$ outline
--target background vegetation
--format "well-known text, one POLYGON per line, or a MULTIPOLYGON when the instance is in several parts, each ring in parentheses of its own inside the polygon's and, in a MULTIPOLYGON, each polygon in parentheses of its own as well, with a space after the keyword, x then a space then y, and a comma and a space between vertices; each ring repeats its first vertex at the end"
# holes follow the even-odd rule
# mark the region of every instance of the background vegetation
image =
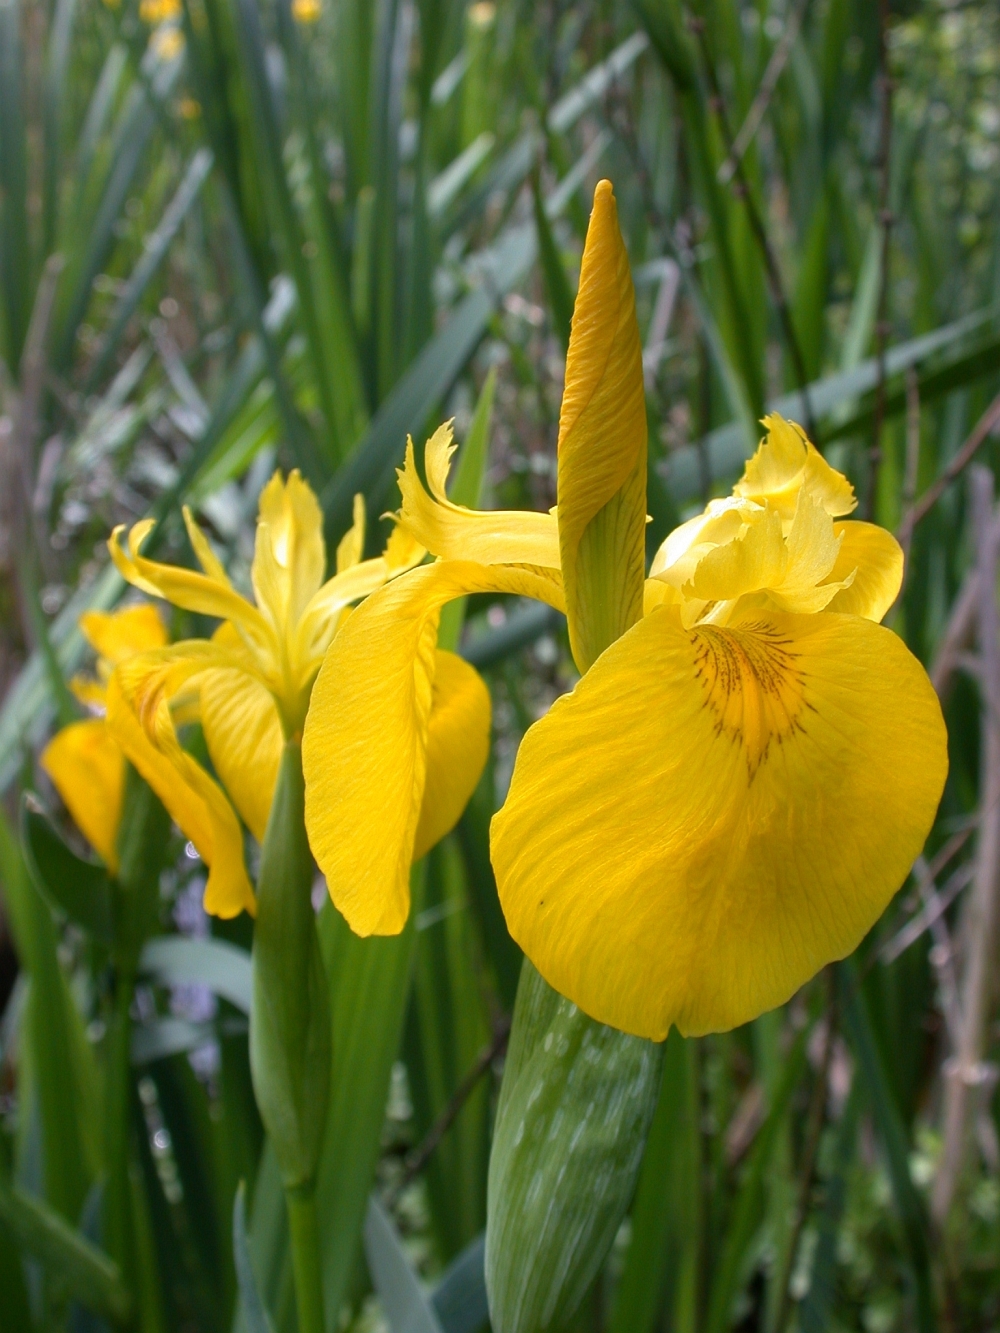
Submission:
MULTIPOLYGON (((950 724, 951 776, 927 853, 857 957, 748 1029, 691 1043, 670 1036, 661 1097, 631 1213, 576 1323, 579 1330, 987 1330, 1000 1322, 1000 1104, 997 1099, 1000 729, 996 596, 1000 528, 992 492, 1000 417, 1000 15, 994 5, 933 0, 497 0, 78 0, 0 0, 0 768, 7 812, 0 830, 0 1325, 6 1329, 263 1330, 258 1293, 280 1333, 295 1327, 281 1188, 250 1094, 246 1038, 248 921, 210 922, 200 909, 203 867, 178 837, 160 879, 160 919, 131 1016, 133 1117, 114 1141, 102 1117, 113 996, 101 941, 29 875, 18 839, 20 792, 33 792, 77 841, 36 761, 41 742, 76 708, 64 682, 85 658, 76 618, 123 595, 102 545, 112 525, 157 515, 160 557, 191 562, 178 506, 193 505, 239 585, 247 584, 257 494, 275 464, 300 467, 323 498, 330 544, 345 530, 357 489, 375 516, 391 507, 404 441, 454 415, 459 439, 488 440, 481 504, 546 509, 555 502, 555 442, 568 323, 593 184, 613 178, 637 287, 649 413, 651 551, 678 520, 733 481, 769 406, 800 420, 858 490, 861 512, 898 531, 910 557, 905 591, 889 620, 931 670, 950 724), (110 1263, 99 1224, 103 1184, 125 1163, 133 1231, 128 1263, 110 1263)), ((574 679, 562 624, 543 608, 471 598, 461 643, 493 690, 495 739, 489 770, 459 827, 417 870, 418 910, 399 940, 356 940, 327 902, 320 919, 334 1015, 334 1079, 320 1187, 329 1328, 471 1330, 482 1324, 481 1248, 490 1124, 520 960, 501 917, 487 855, 487 820, 503 797, 520 734, 574 679)), ((207 628, 174 611, 174 637, 207 628)))

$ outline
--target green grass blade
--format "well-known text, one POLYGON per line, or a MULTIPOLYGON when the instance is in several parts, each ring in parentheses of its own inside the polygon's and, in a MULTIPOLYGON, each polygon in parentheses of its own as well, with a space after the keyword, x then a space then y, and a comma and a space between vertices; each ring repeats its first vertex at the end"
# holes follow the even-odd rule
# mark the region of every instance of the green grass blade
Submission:
POLYGON ((16 373, 28 327, 32 304, 31 280, 32 270, 27 194, 28 188, 26 129, 22 82, 24 55, 21 43, 21 6, 18 0, 0 0, 0 281, 2 285, 3 317, 0 323, 0 352, 12 371, 16 373))
POLYGON ((46 60, 43 112, 44 127, 42 201, 42 251, 47 256, 55 247, 59 198, 65 96, 70 84, 70 62, 72 51, 72 36, 77 10, 77 0, 57 0, 54 10, 46 60))

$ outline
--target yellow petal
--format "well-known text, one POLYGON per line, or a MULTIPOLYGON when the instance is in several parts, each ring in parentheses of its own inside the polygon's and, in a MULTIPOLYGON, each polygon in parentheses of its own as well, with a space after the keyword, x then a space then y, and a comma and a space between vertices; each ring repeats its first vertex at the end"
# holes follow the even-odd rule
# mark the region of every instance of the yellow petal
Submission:
POLYGON ((83 636, 99 655, 115 665, 132 654, 163 646, 167 643, 167 634, 158 610, 151 603, 139 603, 111 613, 90 610, 80 617, 79 625, 83 636))
POLYGON ((853 488, 844 476, 829 466, 808 439, 800 426, 772 413, 761 421, 769 434, 746 465, 741 481, 734 486, 734 495, 761 503, 769 501, 788 522, 793 518, 799 490, 805 488, 830 516, 840 516, 852 512, 857 503, 853 488))
POLYGON ((258 842, 263 843, 284 742, 281 722, 272 696, 259 681, 236 669, 216 669, 199 675, 200 716, 212 763, 227 793, 258 842))
POLYGON ((69 682, 70 689, 74 697, 87 708, 98 708, 102 713, 105 709, 106 686, 98 681, 81 675, 76 675, 69 682))
POLYGON ((231 588, 231 583, 221 562, 215 554, 206 538, 194 519, 188 506, 184 505, 182 512, 187 532, 194 552, 206 576, 226 588, 231 588))
POLYGON ((366 515, 364 497, 359 493, 354 496, 353 509, 353 525, 340 541, 337 550, 336 565, 338 574, 358 564, 362 559, 365 537, 366 515))
POLYGON ((946 735, 938 701, 921 666, 897 636, 858 616, 764 614, 728 629, 683 629, 674 610, 660 607, 607 650, 570 695, 562 697, 522 741, 507 801, 492 823, 492 858, 510 932, 550 983, 596 1019, 639 1035, 663 1040, 673 1023, 686 1035, 730 1029, 785 1001, 827 962, 850 953, 874 924, 906 876, 931 827, 947 771, 946 735))
POLYGON ((835 525, 835 532, 842 542, 838 556, 830 575, 830 582, 843 581, 854 573, 853 582, 835 594, 827 607, 831 611, 857 615, 879 622, 894 603, 902 583, 904 562, 902 549, 891 533, 876 525, 859 521, 848 521, 835 525))
POLYGON ((487 759, 490 741, 491 703, 488 689, 475 669, 455 654, 438 649, 435 659, 432 702, 427 735, 426 778, 412 859, 417 861, 456 825, 478 782, 487 759))
POLYGON ((295 625, 312 597, 322 585, 326 562, 322 512, 312 489, 301 477, 298 470, 293 470, 285 482, 277 471, 261 492, 252 576, 258 607, 267 614, 280 637, 283 631, 295 625))
POLYGON ((226 919, 255 909, 255 898, 244 866, 242 833, 236 815, 220 788, 179 744, 170 711, 170 698, 201 671, 212 666, 213 645, 196 641, 132 658, 118 666, 110 678, 107 697, 107 726, 132 764, 160 798, 169 813, 196 848, 209 870, 204 899, 206 911, 226 919), (193 655, 185 660, 185 650, 193 655))
POLYGON ((612 184, 603 180, 597 186, 582 262, 568 351, 558 439, 558 516, 561 558, 571 644, 577 664, 584 670, 608 643, 641 617, 645 558, 645 500, 647 429, 641 351, 628 258, 619 229, 612 184))
POLYGON ((447 497, 445 487, 453 450, 451 422, 438 428, 425 447, 425 466, 430 494, 423 487, 416 468, 412 439, 408 439, 404 467, 397 474, 402 500, 398 524, 421 546, 441 558, 474 560, 482 564, 517 563, 559 568, 559 538, 557 520, 550 514, 527 511, 475 511, 453 503, 447 497))
POLYGON ((149 560, 139 554, 141 545, 154 526, 153 520, 144 520, 129 531, 127 553, 121 548, 120 537, 125 528, 116 526, 108 542, 108 548, 113 562, 126 581, 151 595, 160 597, 182 608, 233 622, 261 657, 275 656, 275 636, 260 612, 231 588, 202 573, 149 560))
POLYGON ((745 527, 741 535, 736 539, 710 549, 697 561, 690 584, 685 586, 685 593, 704 600, 730 600, 750 592, 776 586, 784 580, 788 558, 779 516, 775 510, 760 510, 755 516, 756 521, 745 527))
POLYGON ((110 733, 103 719, 90 719, 70 724, 56 734, 43 752, 40 761, 78 827, 114 876, 118 870, 117 835, 121 812, 124 777, 124 756, 110 733))
POLYGON ((409 874, 425 783, 427 734, 436 664, 435 643, 440 609, 447 601, 474 592, 506 592, 536 597, 562 609, 561 585, 555 571, 442 560, 407 572, 371 596, 347 618, 331 644, 313 689, 303 735, 306 825, 313 852, 335 904, 358 935, 399 933, 409 913, 409 874))

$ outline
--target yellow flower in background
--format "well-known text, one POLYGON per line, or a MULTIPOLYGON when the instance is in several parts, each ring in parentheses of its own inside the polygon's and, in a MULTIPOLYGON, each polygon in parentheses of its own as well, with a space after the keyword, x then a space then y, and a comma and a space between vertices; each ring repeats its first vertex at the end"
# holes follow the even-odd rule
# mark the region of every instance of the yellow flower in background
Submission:
MULTIPOLYGON (((125 765, 124 753, 114 739, 102 715, 68 724, 52 738, 39 759, 75 822, 112 874, 118 873, 117 834, 120 821, 125 765)), ((137 653, 163 646, 168 638, 155 607, 142 603, 113 613, 87 612, 80 619, 80 631, 98 655, 96 679, 76 678, 70 685, 80 702, 103 714, 106 708, 107 681, 114 667, 137 653)))
POLYGON ((320 0, 292 0, 291 12, 294 20, 301 24, 307 25, 317 22, 322 12, 320 0))
POLYGON ((141 0, 139 14, 141 21, 151 26, 155 26, 167 21, 178 18, 182 13, 182 0, 141 0))
POLYGON ((399 478, 402 500, 398 529, 440 558, 404 574, 376 593, 354 612, 329 650, 315 686, 303 736, 303 769, 306 785, 306 823, 311 846, 334 901, 356 934, 398 934, 409 916, 409 866, 458 820, 485 764, 489 742, 489 695, 475 671, 453 654, 435 648, 440 611, 446 602, 473 592, 507 592, 535 597, 563 610, 556 520, 551 514, 471 511, 449 501, 445 486, 454 449, 450 424, 441 427, 426 445, 425 468, 430 494, 420 484, 411 440, 399 478), (443 742, 435 716, 445 714, 447 696, 454 697, 456 741, 450 767, 438 761, 443 742))
POLYGON ((209 912, 226 918, 254 908, 254 894, 244 865, 243 838, 237 811, 259 842, 264 837, 283 744, 301 733, 315 677, 326 651, 350 606, 423 558, 424 552, 403 531, 395 530, 382 557, 362 561, 365 515, 361 497, 356 498, 354 525, 338 545, 335 576, 324 582, 326 555, 320 507, 310 487, 294 470, 286 481, 276 472, 262 492, 251 575, 255 603, 241 597, 187 509, 183 517, 202 572, 154 562, 141 556, 141 546, 154 525, 149 519, 132 527, 124 550, 119 527, 108 541, 112 559, 126 580, 151 595, 223 621, 210 640, 186 640, 122 662, 110 677, 107 699, 109 728, 129 759, 158 795, 209 867, 204 904, 209 912), (180 745, 177 726, 200 720, 211 761, 222 786, 180 745))
POLYGON ((522 740, 506 802, 491 824, 491 855, 510 932, 548 982, 599 1021, 653 1039, 732 1028, 785 1001, 826 963, 852 952, 902 884, 931 827, 947 772, 946 734, 938 702, 922 667, 896 635, 878 625, 901 586, 902 552, 888 532, 844 517, 856 507, 852 489, 793 425, 776 417, 733 493, 668 536, 643 586, 635 555, 644 471, 641 362, 631 288, 610 187, 601 183, 587 239, 570 346, 560 435, 559 516, 464 511, 446 500, 450 434, 442 430, 427 444, 425 492, 408 450, 399 523, 438 558, 368 598, 330 648, 316 686, 303 740, 307 829, 335 900, 356 932, 392 933, 402 928, 409 906, 405 875, 424 778, 437 618, 445 601, 475 591, 522 593, 569 611, 573 651, 585 675, 522 740))

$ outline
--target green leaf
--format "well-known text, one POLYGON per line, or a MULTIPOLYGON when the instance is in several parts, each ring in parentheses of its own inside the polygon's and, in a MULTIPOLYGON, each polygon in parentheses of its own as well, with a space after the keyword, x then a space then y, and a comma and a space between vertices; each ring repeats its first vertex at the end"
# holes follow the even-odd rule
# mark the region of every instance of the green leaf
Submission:
POLYGON ((666 1042, 659 1098, 650 1130, 631 1214, 631 1238, 616 1296, 608 1333, 652 1333, 666 1315, 669 1328, 688 1329, 696 1309, 701 1195, 700 1168, 698 1063, 696 1043, 684 1040, 674 1028, 666 1042))
POLYGON ((21 42, 22 8, 18 0, 5 0, 0 6, 0 281, 2 302, 0 324, 0 351, 11 369, 16 373, 28 327, 32 303, 31 288, 32 271, 28 215, 27 132, 22 84, 24 57, 21 42))
POLYGON ((838 979, 846 1026, 886 1156, 896 1206, 903 1228, 915 1300, 916 1324, 921 1333, 934 1333, 937 1326, 931 1282, 931 1267, 928 1222, 923 1204, 911 1177, 909 1163, 909 1145, 905 1128, 896 1104, 873 1031, 856 964, 850 959, 838 965, 838 979))
POLYGON ((118 1268, 103 1252, 93 1245, 43 1201, 31 1197, 16 1187, 0 1182, 0 1217, 21 1246, 42 1264, 66 1294, 119 1325, 127 1325, 132 1313, 132 1298, 122 1282, 118 1268))
POLYGON ((273 1325, 261 1298, 249 1250, 245 1214, 245 1203, 246 1189, 245 1182, 241 1181, 236 1192, 233 1208, 233 1245, 234 1259, 246 1333, 274 1333, 273 1325))
POLYGON ((364 1231, 365 1251, 369 1269, 382 1310, 392 1333, 443 1333, 434 1308, 407 1258, 394 1223, 377 1196, 373 1193, 368 1202, 364 1231))
POLYGON ((431 1296, 431 1303, 444 1333, 477 1333, 486 1322, 489 1314, 484 1272, 485 1232, 473 1240, 448 1266, 431 1296))
POLYGON ((113 943, 111 888, 108 876, 103 866, 80 858, 71 850, 31 798, 26 795, 22 807, 21 830, 25 859, 37 887, 53 907, 81 926, 109 949, 113 943))
POLYGON ((557 1327, 575 1311, 608 1252, 632 1195, 658 1093, 663 1047, 594 1022, 546 984, 528 960, 524 961, 496 1122, 489 1176, 486 1277, 494 1333, 537 1333, 557 1327))
POLYGON ((147 942, 141 954, 139 968, 140 974, 164 986, 199 984, 209 987, 215 994, 228 1001, 245 1014, 250 1014, 252 991, 252 971, 250 955, 243 949, 220 939, 195 939, 178 936, 161 936, 147 942))
POLYGON ((555 331, 565 355, 569 342, 574 303, 573 295, 541 194, 539 175, 537 167, 532 176, 532 196, 539 255, 555 331))

